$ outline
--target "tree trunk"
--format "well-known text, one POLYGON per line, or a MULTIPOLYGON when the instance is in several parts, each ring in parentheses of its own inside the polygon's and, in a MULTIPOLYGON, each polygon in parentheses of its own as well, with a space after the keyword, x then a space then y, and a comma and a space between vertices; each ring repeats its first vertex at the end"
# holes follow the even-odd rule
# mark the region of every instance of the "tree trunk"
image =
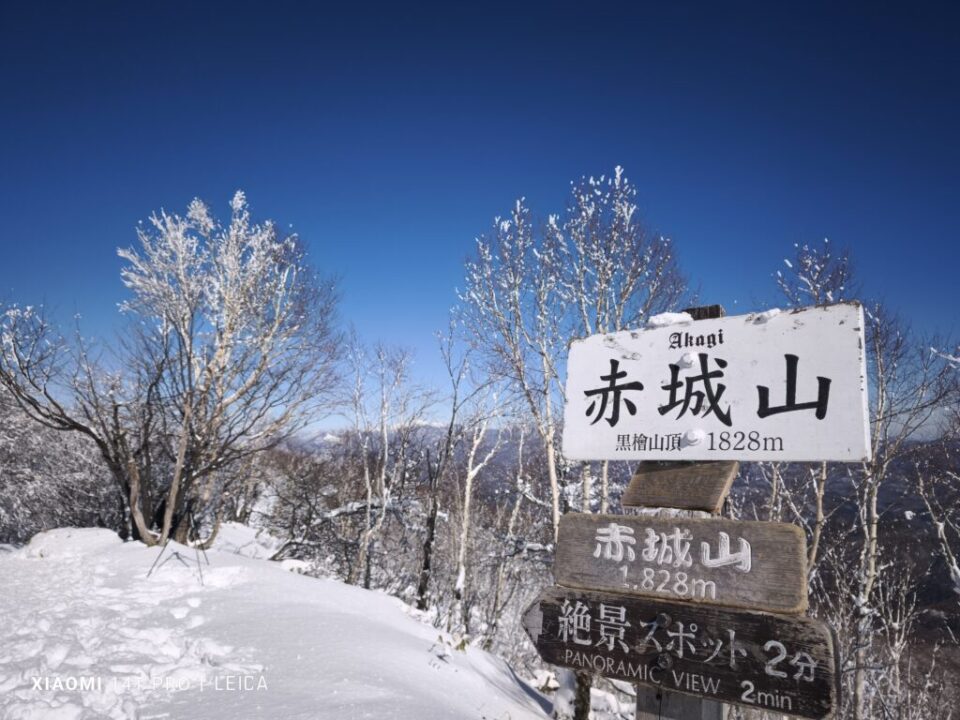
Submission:
MULTIPOLYGON (((434 474, 430 479, 429 489, 431 500, 430 508, 426 523, 426 528, 422 551, 422 562, 418 580, 416 608, 425 612, 428 608, 428 590, 432 567, 432 559, 436 533, 436 526, 439 512, 438 489, 438 474, 434 474)), ((429 453, 427 454, 428 471, 429 473, 429 453)))
POLYGON ((825 523, 824 504, 825 485, 827 477, 827 462, 822 462, 820 468, 815 489, 815 499, 816 503, 814 528, 808 553, 808 561, 807 563, 808 571, 811 575, 814 571, 823 529, 825 523))
POLYGON ((779 521, 781 518, 780 497, 782 480, 779 463, 771 463, 772 480, 771 483, 771 492, 768 511, 768 520, 773 521, 779 521))
POLYGON ((589 720, 591 705, 591 699, 592 677, 588 673, 576 672, 576 688, 574 702, 574 713, 573 720, 589 720))
POLYGON ((551 503, 552 519, 554 534, 554 544, 558 539, 560 510, 559 503, 559 483, 555 455, 555 445, 553 431, 551 430, 545 435, 545 449, 547 457, 547 462, 548 474, 551 492, 551 503))
MULTIPOLYGON (((592 677, 589 673, 576 672, 576 688, 574 700, 574 720, 588 720, 591 708, 591 697, 592 677)), ((584 513, 591 513, 590 495, 591 491, 591 485, 590 464, 585 462, 582 466, 583 489, 584 495, 582 506, 584 513)))
POLYGON ((218 510, 215 516, 214 523, 209 536, 202 541, 197 543, 196 547, 201 550, 206 550, 210 548, 218 535, 222 521, 222 511, 218 510))
POLYGON ((856 600, 857 604, 856 642, 853 709, 856 720, 870 720, 870 704, 867 697, 867 668, 870 661, 869 651, 873 634, 873 619, 870 610, 871 598, 877 575, 877 555, 878 505, 879 477, 872 468, 867 480, 868 484, 865 510, 864 545, 861 553, 860 586, 856 600))
POLYGON ((581 467, 582 493, 583 494, 581 509, 583 513, 591 513, 592 478, 590 472, 590 468, 589 463, 584 462, 581 467))
POLYGON ((350 578, 350 584, 358 584, 362 582, 369 582, 368 562, 373 524, 373 490, 368 458, 366 454, 366 440, 361 445, 361 451, 363 455, 363 470, 366 494, 365 521, 364 529, 359 538, 357 560, 350 578))
POLYGON ((173 515, 172 522, 173 524, 170 530, 169 537, 180 544, 187 545, 197 539, 193 523, 194 503, 188 500, 184 505, 181 511, 173 515))
POLYGON ((149 546, 156 545, 158 541, 156 536, 150 532, 144 518, 141 502, 141 487, 139 471, 132 459, 128 464, 128 477, 129 485, 127 486, 129 491, 128 500, 130 515, 132 519, 133 536, 135 540, 139 540, 149 546))
MULTIPOLYGON (((166 499, 166 505, 161 532, 160 543, 164 543, 169 538, 178 502, 178 494, 184 481, 184 469, 188 442, 190 430, 191 406, 188 402, 184 408, 180 439, 178 443, 177 455, 173 475, 166 499)), ((186 531, 178 529, 178 534, 183 538, 186 531)), ((183 518, 181 517, 178 525, 183 525, 183 518)))
POLYGON ((365 560, 363 568, 363 581, 362 588, 369 590, 371 586, 372 564, 372 541, 370 541, 366 548, 364 560, 365 560))
POLYGON ((604 460, 601 464, 601 490, 600 511, 601 515, 607 513, 609 509, 609 461, 604 460))
MULTIPOLYGON (((508 560, 505 554, 501 552, 498 562, 495 590, 491 610, 491 617, 483 644, 483 650, 491 651, 499 626, 500 618, 502 612, 501 601, 505 587, 508 560)), ((513 541, 515 528, 518 520, 523 498, 523 451, 525 436, 522 428, 518 445, 518 465, 516 477, 517 484, 514 505, 507 526, 507 541, 513 541)))

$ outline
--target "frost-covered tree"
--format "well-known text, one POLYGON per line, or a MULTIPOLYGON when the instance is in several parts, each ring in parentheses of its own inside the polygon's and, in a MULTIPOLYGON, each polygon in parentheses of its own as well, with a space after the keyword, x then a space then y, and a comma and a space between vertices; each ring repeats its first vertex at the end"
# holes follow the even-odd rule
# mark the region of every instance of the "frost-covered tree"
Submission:
MULTIPOLYGON (((916 593, 919 576, 893 559, 899 544, 894 527, 884 521, 883 493, 891 497, 907 484, 904 467, 917 467, 920 478, 934 478, 925 459, 934 439, 944 442, 942 419, 957 401, 956 386, 946 363, 912 332, 903 320, 880 304, 870 303, 864 308, 872 459, 858 466, 764 464, 760 469, 772 488, 767 517, 794 520, 806 529, 808 536, 809 583, 813 610, 838 630, 845 691, 840 717, 863 719, 877 716, 910 717, 908 701, 927 708, 933 694, 920 692, 937 668, 933 663, 924 668, 913 654, 918 646, 916 593), (844 488, 844 493, 828 492, 831 488, 844 488)), ((785 261, 786 269, 775 274, 778 286, 792 307, 837 302, 857 296, 849 256, 825 241, 820 245, 797 245, 794 257, 785 261)))
POLYGON ((411 382, 410 373, 412 354, 406 349, 376 344, 371 350, 355 337, 350 346, 349 358, 353 379, 349 402, 353 423, 352 438, 358 453, 358 471, 355 486, 363 489, 362 505, 364 522, 357 544, 357 560, 349 581, 371 588, 375 549, 390 513, 397 513, 402 525, 404 521, 401 509, 404 488, 419 472, 425 452, 422 436, 426 414, 435 401, 434 395, 411 382))
MULTIPOLYGON (((477 239, 476 256, 467 263, 466 285, 460 295, 462 318, 492 377, 521 400, 544 449, 554 542, 557 536, 560 515, 570 503, 568 499, 580 492, 580 509, 590 512, 592 473, 585 465, 567 479, 562 471, 558 437, 565 398, 561 375, 569 342, 576 337, 640 326, 650 314, 670 309, 685 293, 685 282, 678 269, 671 241, 648 231, 639 220, 635 189, 618 166, 612 177, 584 178, 573 185, 569 205, 563 215, 550 215, 542 226, 535 223, 523 199, 517 200, 509 218, 495 218, 492 232, 477 239), (574 474, 580 478, 582 491, 565 487, 574 474)), ((589 677, 578 674, 578 701, 575 716, 585 718, 589 710, 589 677)), ((609 501, 608 464, 601 464, 601 509, 606 511, 609 501)))
MULTIPOLYGON (((565 295, 576 307, 571 335, 580 337, 638 327, 650 316, 671 309, 678 304, 686 292, 686 283, 680 272, 670 240, 649 230, 640 220, 636 200, 637 190, 617 166, 612 177, 583 178, 572 189, 570 201, 562 228, 557 228, 557 218, 551 216, 549 223, 565 240, 567 261, 561 267, 565 295)), ((609 461, 600 462, 600 512, 607 512, 609 504, 609 461)), ((582 509, 590 510, 592 471, 585 465, 582 469, 582 509)))
POLYGON ((538 232, 523 199, 517 201, 509 219, 496 218, 492 235, 480 237, 477 242, 477 257, 467 264, 466 288, 461 296, 464 321, 492 376, 503 382, 522 397, 546 452, 552 520, 556 532, 560 514, 560 480, 557 467, 557 451, 562 389, 558 367, 564 347, 562 323, 566 305, 560 279, 562 249, 556 232, 538 232))
POLYGON ((856 296, 856 288, 852 285, 853 271, 849 250, 837 249, 825 238, 821 244, 795 244, 794 257, 783 260, 787 270, 776 271, 777 284, 792 308, 841 302, 847 298, 856 296))
POLYGON ((22 543, 35 533, 52 527, 81 526, 119 527, 123 516, 120 498, 93 444, 80 436, 40 427, 22 412, 6 391, 0 386, 0 543, 22 543))
POLYGON ((854 481, 858 494, 858 525, 856 575, 857 580, 853 599, 857 616, 853 637, 853 653, 849 660, 853 670, 853 715, 859 720, 873 716, 876 684, 870 677, 873 670, 871 657, 875 628, 874 618, 878 610, 879 585, 883 568, 881 534, 882 509, 880 505, 881 490, 893 475, 896 464, 908 462, 924 447, 917 442, 927 433, 936 432, 938 419, 944 409, 957 402, 957 385, 948 365, 928 351, 930 343, 919 341, 903 321, 880 305, 873 305, 865 310, 870 406, 871 438, 873 458, 862 466, 854 481))
MULTIPOLYGON (((558 460, 559 431, 564 400, 561 373, 570 339, 597 332, 610 332, 640 325, 648 315, 672 307, 686 289, 669 239, 649 232, 638 219, 635 188, 617 167, 612 177, 585 178, 573 186, 569 205, 564 215, 550 215, 542 226, 535 223, 523 198, 517 201, 508 218, 496 218, 491 232, 478 238, 475 257, 467 263, 465 287, 460 294, 462 316, 472 342, 486 362, 486 370, 522 399, 545 451, 554 533, 558 525, 563 495, 558 460)), ((604 486, 602 507, 606 507, 607 490, 604 486)))
MULTIPOLYGON (((776 273, 777 285, 790 306, 794 308, 840 302, 855 296, 857 291, 853 278, 853 269, 848 249, 838 250, 825 238, 821 244, 794 244, 795 252, 792 259, 784 258, 785 269, 776 273)), ((809 532, 808 571, 812 578, 816 573, 820 542, 826 519, 824 500, 828 475, 828 464, 824 462, 806 469, 805 476, 809 478, 814 500, 814 516, 808 519, 803 513, 793 513, 806 526, 809 532)), ((788 494, 782 494, 782 469, 779 463, 768 463, 764 469, 769 475, 771 487, 769 519, 781 519, 781 505, 784 499, 795 506, 797 501, 788 494)))
POLYGON ((470 409, 470 415, 465 421, 465 434, 466 456, 462 473, 458 473, 457 483, 462 489, 459 505, 460 522, 454 591, 457 609, 454 614, 454 622, 460 622, 464 636, 469 636, 471 631, 469 594, 468 559, 473 541, 472 525, 476 511, 474 505, 478 478, 499 450, 503 436, 502 428, 492 429, 491 425, 501 418, 496 396, 489 394, 480 398, 470 409))
POLYGON ((138 227, 138 246, 118 250, 126 263, 121 276, 130 296, 120 305, 130 322, 117 350, 103 362, 79 336, 72 343, 57 334, 40 311, 12 306, 3 314, 0 381, 27 415, 49 428, 80 433, 93 441, 125 500, 131 535, 152 545, 173 536, 182 541, 196 535, 195 523, 209 512, 216 528, 221 495, 232 480, 229 470, 240 461, 272 447, 313 420, 325 408, 334 385, 337 339, 334 327, 335 294, 331 284, 320 280, 306 263, 302 245, 296 235, 283 236, 272 222, 256 223, 251 218, 245 196, 239 191, 232 200, 230 222, 221 226, 204 203, 194 199, 185 216, 160 212, 138 227))

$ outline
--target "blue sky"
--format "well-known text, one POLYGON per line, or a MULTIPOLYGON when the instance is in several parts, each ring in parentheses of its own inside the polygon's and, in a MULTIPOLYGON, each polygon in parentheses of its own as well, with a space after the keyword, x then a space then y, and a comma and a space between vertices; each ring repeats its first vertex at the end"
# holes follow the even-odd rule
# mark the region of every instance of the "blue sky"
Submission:
POLYGON ((413 347, 424 378, 439 368, 432 333, 443 327, 474 238, 523 194, 541 216, 562 209, 570 180, 622 166, 639 189, 642 215, 650 225, 675 239, 680 260, 705 301, 723 303, 731 314, 777 302, 771 277, 795 242, 830 240, 851 248, 865 294, 884 297, 923 330, 954 331, 960 197, 960 96, 957 9, 938 5, 730 4, 448 4, 190 3, 13 3, 0 3, 0 213, 0 299, 56 306, 65 317, 80 311, 87 334, 110 332, 123 291, 115 248, 133 244, 135 223, 161 207, 181 212, 194 195, 210 201, 223 216, 234 189, 245 189, 255 214, 291 224, 308 242, 315 265, 342 278, 342 315, 366 337, 413 347))

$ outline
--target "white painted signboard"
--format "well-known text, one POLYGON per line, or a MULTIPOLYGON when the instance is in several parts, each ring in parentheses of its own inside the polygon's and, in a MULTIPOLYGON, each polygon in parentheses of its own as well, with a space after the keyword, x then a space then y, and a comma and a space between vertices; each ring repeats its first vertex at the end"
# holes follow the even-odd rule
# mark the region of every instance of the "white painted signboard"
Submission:
POLYGON ((573 460, 708 460, 861 461, 870 457, 866 385, 863 311, 858 302, 696 321, 688 320, 643 330, 596 335, 572 343, 569 355, 563 439, 563 454, 573 460))

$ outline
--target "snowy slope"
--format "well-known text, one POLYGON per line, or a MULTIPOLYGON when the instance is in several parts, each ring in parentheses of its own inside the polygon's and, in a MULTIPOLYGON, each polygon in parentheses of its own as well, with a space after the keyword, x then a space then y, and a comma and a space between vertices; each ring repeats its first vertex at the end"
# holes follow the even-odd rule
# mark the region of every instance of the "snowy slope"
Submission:
POLYGON ((0 552, 0 718, 202 718, 237 720, 247 718, 391 718, 424 720, 454 718, 520 720, 546 717, 547 704, 500 660, 476 649, 453 650, 396 599, 331 581, 309 578, 286 570, 279 564, 238 554, 264 554, 246 529, 233 526, 202 567, 202 584, 193 551, 171 544, 151 576, 146 575, 160 552, 137 543, 122 543, 111 531, 92 529, 63 529, 42 533, 20 550, 0 552))

